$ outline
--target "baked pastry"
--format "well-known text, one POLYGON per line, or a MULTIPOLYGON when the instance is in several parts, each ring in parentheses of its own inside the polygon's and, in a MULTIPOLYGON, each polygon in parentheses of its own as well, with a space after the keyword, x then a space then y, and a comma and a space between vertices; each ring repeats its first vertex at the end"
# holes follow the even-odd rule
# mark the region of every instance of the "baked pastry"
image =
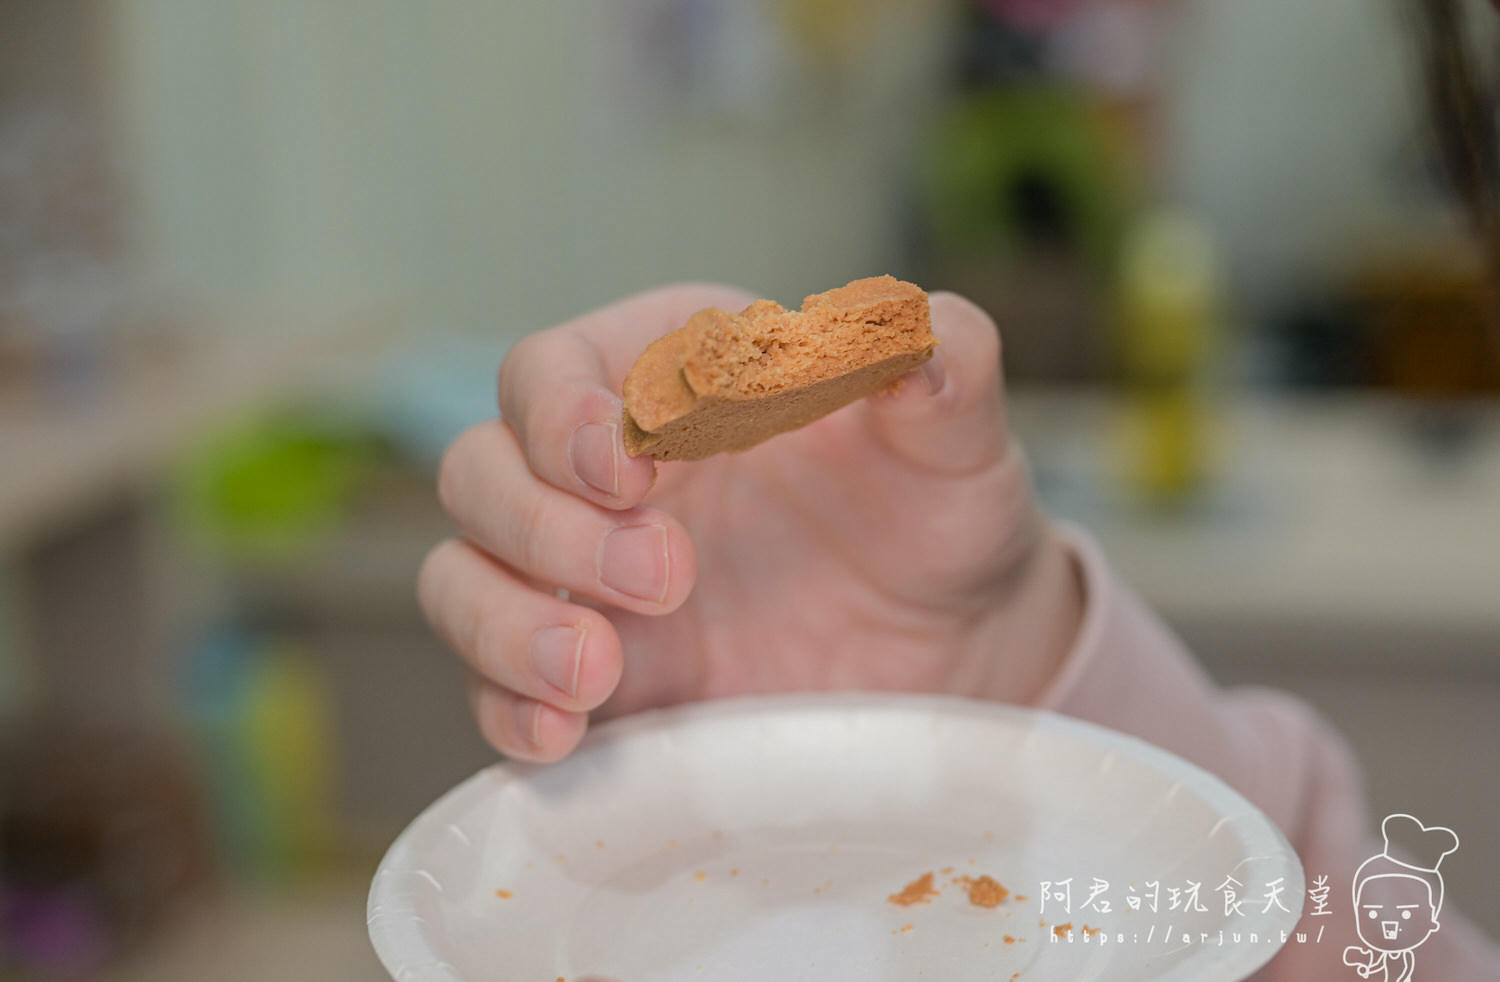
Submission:
POLYGON ((845 286, 806 298, 800 311, 791 311, 770 300, 758 300, 736 315, 712 308, 699 311, 681 328, 651 343, 626 375, 623 386, 625 447, 630 456, 650 455, 663 460, 699 460, 724 451, 743 451, 777 434, 801 427, 843 406, 882 389, 930 358, 937 342, 932 332, 927 294, 918 287, 887 275, 857 280, 845 286))

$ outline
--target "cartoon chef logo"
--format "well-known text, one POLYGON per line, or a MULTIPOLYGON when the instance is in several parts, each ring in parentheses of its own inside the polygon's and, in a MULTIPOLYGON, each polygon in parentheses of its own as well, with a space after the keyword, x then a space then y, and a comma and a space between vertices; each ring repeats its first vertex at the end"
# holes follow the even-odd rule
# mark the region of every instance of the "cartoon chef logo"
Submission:
POLYGON ((1445 891, 1439 867, 1443 859, 1458 849, 1460 840, 1450 828, 1428 827, 1409 814, 1393 814, 1382 822, 1383 851, 1360 864, 1353 881, 1353 896, 1358 935, 1365 946, 1352 945, 1344 950, 1343 961, 1365 979, 1376 978, 1392 982, 1409 982, 1413 976, 1415 961, 1414 950, 1440 928, 1438 917, 1445 891), (1399 859, 1393 855, 1395 839, 1400 839, 1411 851, 1399 859))

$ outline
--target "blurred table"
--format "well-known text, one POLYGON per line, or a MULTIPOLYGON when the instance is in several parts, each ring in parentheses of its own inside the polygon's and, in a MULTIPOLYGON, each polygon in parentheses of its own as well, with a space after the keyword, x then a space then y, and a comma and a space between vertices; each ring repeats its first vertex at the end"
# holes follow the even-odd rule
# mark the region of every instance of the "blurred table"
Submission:
POLYGON ((181 911, 141 949, 110 970, 91 978, 90 982, 242 982, 314 979, 324 982, 381 982, 389 979, 370 946, 364 921, 368 879, 350 877, 290 890, 263 893, 244 889, 181 911))
POLYGON ((0 558, 161 477, 163 470, 186 444, 226 417, 315 394, 358 378, 391 333, 392 317, 378 313, 318 315, 265 312, 212 315, 197 329, 129 358, 65 398, 31 393, 0 393, 0 460, 5 461, 5 480, 0 483, 0 558))
POLYGON ((1154 511, 1132 504, 1112 476, 1116 422, 1108 399, 1098 396, 1023 391, 1012 397, 1012 421, 1031 455, 1043 496, 1053 511, 1090 527, 1129 581, 1152 603, 1183 616, 1302 622, 1342 622, 1500 636, 1500 403, 1467 411, 1452 447, 1445 450, 1417 438, 1430 419, 1412 404, 1396 400, 1347 396, 1232 401, 1220 407, 1215 423, 1218 478, 1200 499, 1173 511, 1154 511))

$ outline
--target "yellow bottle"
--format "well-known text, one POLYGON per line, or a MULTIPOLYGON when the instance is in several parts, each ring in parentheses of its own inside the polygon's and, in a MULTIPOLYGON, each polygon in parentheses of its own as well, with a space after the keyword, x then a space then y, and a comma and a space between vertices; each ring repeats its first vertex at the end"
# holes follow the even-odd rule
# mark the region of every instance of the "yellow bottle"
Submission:
POLYGON ((1181 213, 1159 213, 1146 217, 1127 235, 1122 256, 1119 299, 1119 331, 1125 386, 1120 452, 1124 481, 1135 499, 1157 507, 1179 504, 1203 487, 1210 473, 1210 440, 1207 386, 1219 312, 1219 277, 1210 237, 1200 225, 1181 213))

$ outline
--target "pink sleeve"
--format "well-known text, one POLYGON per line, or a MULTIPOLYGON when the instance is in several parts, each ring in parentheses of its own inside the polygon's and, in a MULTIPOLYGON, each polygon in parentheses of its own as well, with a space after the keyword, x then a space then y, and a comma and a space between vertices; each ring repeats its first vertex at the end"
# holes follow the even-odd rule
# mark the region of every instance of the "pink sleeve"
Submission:
MULTIPOLYGON (((1358 977, 1341 962, 1344 946, 1355 943, 1350 879, 1362 860, 1382 851, 1367 809, 1359 771, 1344 741, 1306 704, 1288 694, 1266 689, 1218 689, 1181 643, 1112 573, 1094 541, 1078 528, 1064 525, 1058 529, 1075 556, 1085 588, 1085 615, 1079 638, 1057 676, 1040 697, 1037 705, 1141 737, 1211 771, 1248 798, 1276 822, 1300 855, 1308 880, 1327 875, 1329 916, 1313 917, 1306 908, 1297 931, 1306 932, 1310 943, 1289 945, 1255 977, 1260 982, 1311 982, 1358 977)), ((1457 912, 1445 906, 1440 916, 1441 929, 1416 950, 1417 978, 1458 981, 1500 979, 1500 950, 1457 912)))

